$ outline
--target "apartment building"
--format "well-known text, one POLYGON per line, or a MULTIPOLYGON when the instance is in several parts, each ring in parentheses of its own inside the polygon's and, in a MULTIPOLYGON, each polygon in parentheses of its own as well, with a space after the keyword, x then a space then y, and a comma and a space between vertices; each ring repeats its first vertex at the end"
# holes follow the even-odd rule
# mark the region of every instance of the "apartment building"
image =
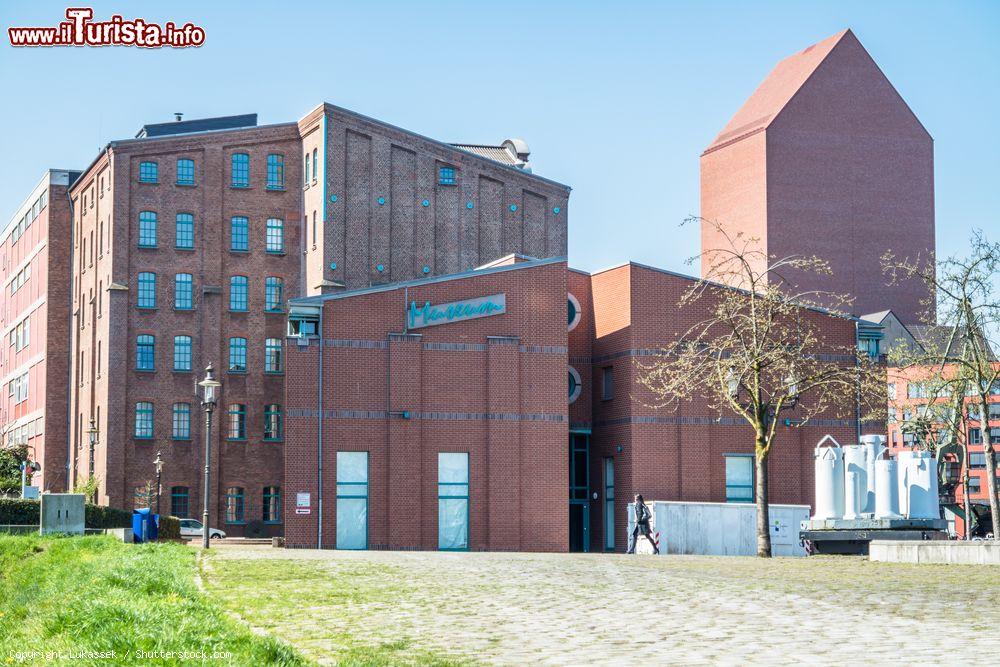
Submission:
POLYGON ((0 374, 5 389, 0 396, 0 422, 3 426, 3 445, 29 445, 28 455, 42 467, 31 480, 41 491, 63 491, 67 482, 67 408, 70 395, 66 383, 70 363, 69 352, 65 343, 69 336, 70 264, 70 209, 67 190, 79 175, 78 171, 48 170, 14 213, 0 236, 0 322, 4 336, 0 351, 0 374))

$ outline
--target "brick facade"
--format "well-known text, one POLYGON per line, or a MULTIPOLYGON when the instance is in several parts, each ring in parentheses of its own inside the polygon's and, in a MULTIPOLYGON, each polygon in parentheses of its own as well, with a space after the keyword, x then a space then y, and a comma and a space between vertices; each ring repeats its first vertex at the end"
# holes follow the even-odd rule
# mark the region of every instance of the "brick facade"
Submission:
POLYGON ((196 385, 211 362, 223 384, 212 429, 211 522, 231 534, 282 533, 280 518, 260 526, 270 493, 283 487, 284 434, 265 432, 265 422, 286 421, 284 370, 265 369, 265 347, 276 340, 285 357, 285 303, 288 298, 437 274, 495 259, 508 248, 549 256, 565 254, 568 188, 529 173, 327 104, 295 123, 257 126, 255 115, 147 126, 134 139, 111 142, 72 187, 72 225, 66 223, 66 288, 72 320, 60 340, 70 340, 68 424, 69 487, 90 477, 88 433, 92 419, 99 433, 92 471, 99 481, 98 502, 128 508, 148 501, 147 486, 155 481, 153 461, 159 451, 164 461, 160 509, 169 513, 174 490, 183 497, 188 516, 201 517, 204 420, 196 385), (191 276, 191 303, 175 302, 175 279, 191 276), (280 221, 284 243, 276 250, 268 246, 268 221, 280 221), (190 337, 190 363, 175 366, 176 341, 190 337), (230 368, 232 339, 245 339, 246 361, 230 368), (274 309, 265 307, 268 280, 280 280, 281 294, 274 309), (457 185, 438 184, 438 164, 455 168, 457 185), (149 290, 146 274, 155 274, 155 305, 138 303, 149 290), (246 278, 246 309, 230 307, 233 290, 240 301, 242 276, 246 278), (242 414, 244 437, 230 437, 229 425, 242 414), (477 233, 479 228, 502 236, 504 243, 489 244, 477 233), (486 183, 498 193, 495 202, 471 186, 486 183), (233 175, 242 170, 242 155, 248 156, 246 184, 233 175), (152 430, 144 425, 152 405, 152 430), (148 219, 155 213, 155 240, 148 219), (175 431, 175 420, 191 423, 175 431))
MULTIPOLYGON (((651 499, 715 502, 726 501, 726 454, 753 455, 753 431, 733 415, 721 415, 699 397, 675 407, 657 408, 639 382, 639 364, 653 361, 653 352, 671 344, 707 312, 707 302, 681 311, 675 305, 696 279, 632 263, 592 275, 566 268, 563 262, 537 261, 492 266, 475 272, 386 288, 295 300, 291 308, 322 310, 322 407, 318 339, 289 337, 289 438, 285 449, 287 538, 291 546, 317 546, 319 497, 323 497, 323 547, 337 545, 337 451, 369 452, 368 548, 436 549, 437 545, 436 455, 440 450, 470 453, 470 548, 496 550, 605 550, 605 502, 613 490, 613 549, 625 550, 627 505, 636 491, 651 499), (406 332, 406 302, 448 303, 503 292, 508 300, 505 314, 406 332), (589 461, 571 484, 570 449, 572 443, 588 442, 589 461), (573 537, 573 505, 586 527, 587 545, 573 537), (295 515, 295 494, 310 493, 310 514, 295 515), (323 453, 323 493, 318 486, 320 433, 323 453), (580 389, 567 394, 567 368, 580 389), (604 480, 609 460, 613 463, 613 486, 604 480), (563 319, 561 303, 573 302, 568 321, 563 319)), ((831 416, 800 427, 780 426, 769 469, 771 502, 811 504, 813 496, 813 447, 828 432, 844 443, 856 439, 857 421, 831 416)), ((856 345, 855 320, 809 310, 832 350, 856 345)))
POLYGON ((50 170, 18 209, 4 230, 0 244, 0 320, 4 337, 0 350, 0 375, 3 379, 3 390, 0 394, 0 423, 4 427, 3 444, 28 444, 30 457, 42 466, 30 482, 42 491, 62 491, 66 484, 67 401, 66 380, 70 358, 65 343, 69 334, 67 317, 70 279, 70 218, 67 188, 80 173, 64 170, 50 170))
MULTIPOLYGON (((863 314, 892 308, 906 323, 933 321, 933 311, 927 312, 925 287, 917 280, 890 285, 882 272, 881 257, 887 251, 913 259, 934 256, 933 140, 854 35, 848 29, 781 61, 701 156, 701 216, 725 227, 730 232, 758 238, 769 256, 818 256, 828 262, 833 275, 798 274, 791 277, 801 290, 821 290, 854 296, 852 313, 863 314)), ((711 225, 702 225, 703 275, 711 268, 711 250, 728 246, 711 225)))

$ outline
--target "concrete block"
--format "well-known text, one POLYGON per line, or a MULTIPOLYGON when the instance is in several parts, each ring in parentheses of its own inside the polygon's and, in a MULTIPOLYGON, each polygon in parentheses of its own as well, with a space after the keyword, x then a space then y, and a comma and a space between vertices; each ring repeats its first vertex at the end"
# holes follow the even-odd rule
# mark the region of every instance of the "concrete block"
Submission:
POLYGON ((913 563, 942 563, 968 565, 995 564, 1000 565, 1000 542, 992 541, 917 541, 873 540, 870 544, 869 557, 871 561, 913 563))
POLYGON ((40 534, 50 534, 55 533, 77 535, 83 535, 85 531, 85 494, 70 494, 48 493, 41 496, 40 517, 40 534))

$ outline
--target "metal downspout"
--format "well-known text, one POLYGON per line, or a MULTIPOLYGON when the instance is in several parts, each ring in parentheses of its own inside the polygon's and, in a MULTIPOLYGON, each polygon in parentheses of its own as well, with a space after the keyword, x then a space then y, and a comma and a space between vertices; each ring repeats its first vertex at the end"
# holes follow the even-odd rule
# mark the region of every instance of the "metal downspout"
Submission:
POLYGON ((317 398, 318 412, 317 449, 318 456, 317 513, 318 526, 317 535, 317 549, 323 549, 323 435, 324 413, 324 364, 323 313, 324 309, 321 304, 318 326, 319 330, 318 345, 318 394, 317 398))

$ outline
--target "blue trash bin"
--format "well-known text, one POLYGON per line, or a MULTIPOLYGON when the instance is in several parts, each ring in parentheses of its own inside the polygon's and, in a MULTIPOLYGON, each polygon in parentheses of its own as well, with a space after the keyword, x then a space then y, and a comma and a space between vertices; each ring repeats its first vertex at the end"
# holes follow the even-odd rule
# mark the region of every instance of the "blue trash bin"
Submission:
POLYGON ((148 540, 148 531, 150 510, 147 508, 133 510, 132 526, 133 532, 133 541, 136 543, 142 543, 148 540))

